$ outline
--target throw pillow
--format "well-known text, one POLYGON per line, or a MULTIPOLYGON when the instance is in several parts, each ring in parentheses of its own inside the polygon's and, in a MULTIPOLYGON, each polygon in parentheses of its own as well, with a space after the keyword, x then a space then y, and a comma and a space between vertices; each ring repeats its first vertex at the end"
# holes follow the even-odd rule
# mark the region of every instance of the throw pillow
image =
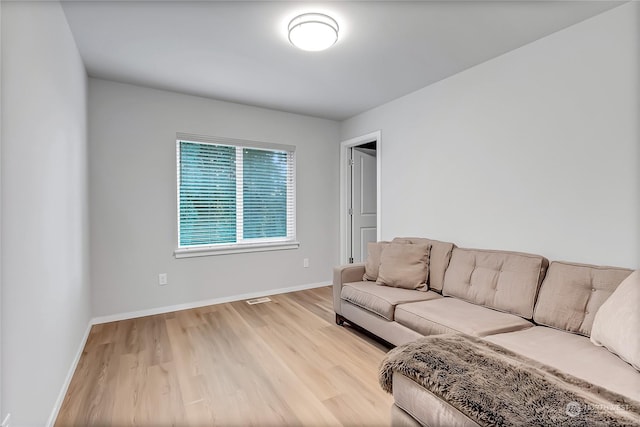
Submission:
POLYGON ((640 270, 636 270, 618 285, 616 289, 611 295, 601 306, 595 315, 590 338, 593 343, 599 346, 603 346, 640 371, 640 312, 638 308, 640 301, 640 270))
POLYGON ((368 254, 367 259, 365 265, 365 272, 363 276, 363 280, 368 281, 376 281, 378 278, 381 254, 385 246, 389 244, 389 242, 368 242, 368 254))
POLYGON ((377 284, 387 286, 426 291, 427 289, 426 281, 428 273, 429 259, 431 244, 389 243, 382 252, 377 284))

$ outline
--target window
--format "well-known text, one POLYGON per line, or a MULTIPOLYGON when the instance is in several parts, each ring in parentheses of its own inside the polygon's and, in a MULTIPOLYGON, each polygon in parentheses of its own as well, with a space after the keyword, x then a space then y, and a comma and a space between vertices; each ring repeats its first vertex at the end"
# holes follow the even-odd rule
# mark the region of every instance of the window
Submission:
POLYGON ((298 248, 295 235, 295 147, 231 139, 178 134, 177 142, 178 232, 178 248, 175 253, 177 257, 276 249, 298 248))

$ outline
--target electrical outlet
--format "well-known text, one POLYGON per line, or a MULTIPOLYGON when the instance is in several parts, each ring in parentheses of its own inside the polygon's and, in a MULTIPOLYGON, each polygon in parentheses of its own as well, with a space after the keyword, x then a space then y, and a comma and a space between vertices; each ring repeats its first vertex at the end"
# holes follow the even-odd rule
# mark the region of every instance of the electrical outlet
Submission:
POLYGON ((303 261, 303 266, 304 268, 308 268, 309 266, 309 260, 308 258, 304 258, 303 261))
POLYGON ((162 273, 158 275, 158 284, 161 286, 167 285, 168 284, 168 280, 167 273, 162 273))

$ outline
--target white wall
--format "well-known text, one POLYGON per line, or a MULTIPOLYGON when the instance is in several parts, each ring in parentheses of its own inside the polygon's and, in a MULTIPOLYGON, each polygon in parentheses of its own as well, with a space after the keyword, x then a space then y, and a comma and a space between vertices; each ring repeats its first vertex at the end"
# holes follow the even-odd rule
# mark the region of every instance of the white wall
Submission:
MULTIPOLYGON (((4 413, 2 404, 3 400, 2 393, 2 353, 3 349, 2 344, 2 268, 1 243, 0 245, 0 423, 4 421, 4 413)), ((2 199, 1 170, 2 132, 0 131, 0 242, 2 241, 1 236, 1 225, 2 199)), ((0 2, 0 47, 2 44, 2 2, 0 2)), ((1 99, 2 63, 2 56, 0 53, 0 97, 1 99)), ((2 129, 2 103, 0 98, 0 130, 2 129)))
POLYGON ((332 266, 338 261, 338 155, 339 123, 331 121, 95 79, 90 79, 89 100, 90 145, 91 269, 94 316, 102 316, 251 293, 260 293, 275 289, 319 283, 330 283, 332 266), (300 249, 292 250, 174 259, 173 252, 177 245, 176 202, 176 132, 228 137, 293 145, 297 145, 297 231, 300 249), (158 287, 158 273, 168 273, 169 286, 158 287), (303 258, 310 258, 310 268, 303 268, 303 258))
POLYGON ((382 238, 388 239, 398 235, 417 235, 452 241, 461 246, 528 251, 556 259, 631 267, 640 267, 639 86, 639 4, 631 2, 341 123, 341 139, 345 140, 378 129, 382 130, 382 238))
POLYGON ((88 268, 87 121, 86 116, 87 76, 62 10, 58 2, 2 2, 2 157, 1 161, 2 299, 2 405, 4 413, 11 413, 11 426, 42 426, 47 422, 79 348, 90 319, 90 294, 88 268))

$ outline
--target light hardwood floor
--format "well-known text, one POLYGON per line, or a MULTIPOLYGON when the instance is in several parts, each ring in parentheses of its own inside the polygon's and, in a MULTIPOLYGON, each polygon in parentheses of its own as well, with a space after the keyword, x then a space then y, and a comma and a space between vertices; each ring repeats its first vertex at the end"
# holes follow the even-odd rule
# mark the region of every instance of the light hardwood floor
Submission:
POLYGON ((337 326, 334 321, 330 287, 272 296, 273 302, 250 306, 242 301, 98 325, 93 327, 57 419, 55 426, 187 426, 306 425, 313 426, 366 425, 388 425, 392 397, 383 392, 376 381, 380 361, 388 349, 351 329, 337 326))

